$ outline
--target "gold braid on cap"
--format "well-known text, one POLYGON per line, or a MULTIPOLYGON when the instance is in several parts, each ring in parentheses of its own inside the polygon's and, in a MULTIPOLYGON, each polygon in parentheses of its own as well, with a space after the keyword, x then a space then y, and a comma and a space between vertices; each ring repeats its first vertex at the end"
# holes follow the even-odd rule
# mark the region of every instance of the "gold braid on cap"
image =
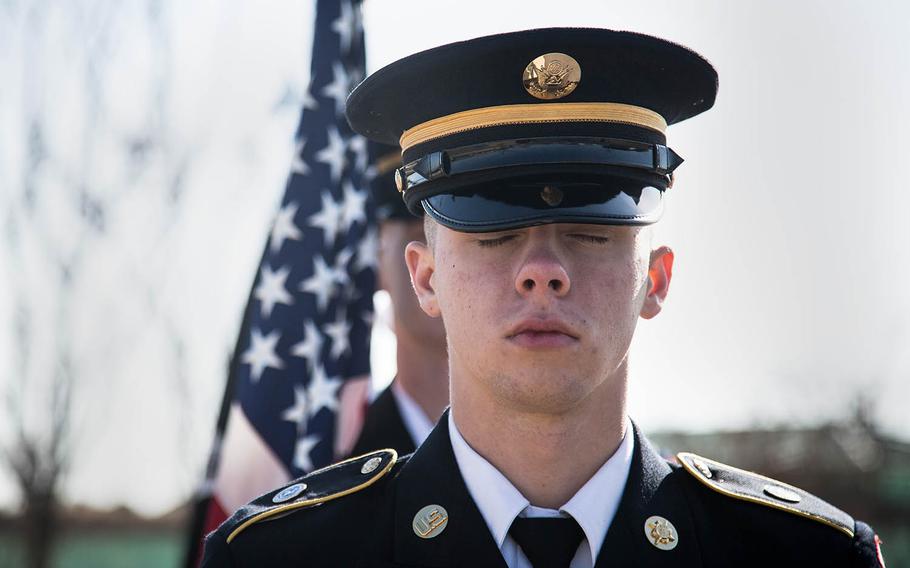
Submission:
POLYGON ((528 124, 568 122, 607 122, 628 124, 651 129, 662 133, 666 133, 667 123, 660 114, 645 108, 621 103, 583 103, 547 103, 506 105, 467 110, 440 117, 424 122, 404 131, 400 138, 402 153, 411 147, 434 139, 472 130, 489 127, 528 124))

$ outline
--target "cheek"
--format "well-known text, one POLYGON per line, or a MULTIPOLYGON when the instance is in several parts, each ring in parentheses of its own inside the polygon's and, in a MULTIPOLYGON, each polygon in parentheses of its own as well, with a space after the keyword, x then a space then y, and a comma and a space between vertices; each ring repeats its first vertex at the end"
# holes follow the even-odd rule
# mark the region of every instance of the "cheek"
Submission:
POLYGON ((582 289, 585 297, 591 306, 599 306, 611 327, 622 325, 630 319, 637 318, 643 299, 642 289, 644 285, 645 273, 641 263, 636 259, 629 259, 623 262, 618 262, 587 277, 580 278, 573 282, 573 287, 577 285, 582 289))
POLYGON ((624 259, 618 272, 623 276, 621 287, 622 291, 626 300, 633 300, 639 297, 644 284, 648 277, 648 257, 641 254, 636 254, 624 259))
POLYGON ((480 262, 460 263, 447 258, 443 258, 438 260, 435 275, 436 281, 435 288, 439 305, 448 335, 464 337, 469 343, 476 343, 479 339, 479 334, 484 330, 493 329, 487 324, 496 319, 496 306, 502 302, 495 298, 504 285, 498 280, 504 277, 501 266, 497 271, 494 266, 485 266, 480 262))

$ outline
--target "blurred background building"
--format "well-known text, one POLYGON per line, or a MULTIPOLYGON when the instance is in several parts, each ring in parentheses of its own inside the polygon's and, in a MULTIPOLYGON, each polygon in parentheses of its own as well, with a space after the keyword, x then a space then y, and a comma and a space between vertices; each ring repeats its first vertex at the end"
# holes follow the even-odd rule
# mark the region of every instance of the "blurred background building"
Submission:
MULTIPOLYGON (((177 566, 181 559, 189 501, 203 474, 241 314, 295 153, 294 132, 308 79, 313 3, 229 1, 225 2, 0 0, 0 536, 0 566, 24 566, 28 533, 57 538, 46 551, 51 566, 177 566), (55 525, 29 525, 29 521, 55 514, 55 525)), ((722 78, 717 107, 691 132, 684 123, 670 135, 686 159, 657 235, 678 254, 673 292, 661 318, 642 323, 632 357, 631 415, 670 452, 691 450, 804 487, 874 525, 891 565, 910 564, 910 386, 910 296, 901 289, 910 274, 910 199, 901 162, 910 144, 902 134, 910 122, 910 48, 905 39, 910 7, 898 1, 723 2, 719 0, 651 3, 568 0, 557 5, 529 2, 365 0, 368 71, 417 50, 472 36, 549 25, 586 25, 638 30, 690 45, 711 58, 722 78)), ((375 388, 393 376, 392 334, 381 326, 386 298, 377 295, 381 323, 374 335, 375 388)))

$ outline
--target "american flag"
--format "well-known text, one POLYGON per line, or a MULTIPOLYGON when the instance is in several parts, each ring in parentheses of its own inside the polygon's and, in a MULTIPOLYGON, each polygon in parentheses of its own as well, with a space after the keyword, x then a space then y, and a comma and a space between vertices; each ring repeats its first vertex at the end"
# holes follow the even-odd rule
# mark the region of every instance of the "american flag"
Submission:
POLYGON ((304 473, 328 464, 349 451, 359 432, 369 391, 369 341, 371 328, 377 242, 374 208, 367 186, 369 159, 366 140, 352 132, 343 115, 346 96, 364 76, 365 54, 359 3, 355 0, 317 0, 310 79, 296 135, 296 151, 281 206, 274 220, 246 309, 231 368, 218 432, 192 533, 187 565, 197 563, 201 538, 242 505, 258 495, 304 473))

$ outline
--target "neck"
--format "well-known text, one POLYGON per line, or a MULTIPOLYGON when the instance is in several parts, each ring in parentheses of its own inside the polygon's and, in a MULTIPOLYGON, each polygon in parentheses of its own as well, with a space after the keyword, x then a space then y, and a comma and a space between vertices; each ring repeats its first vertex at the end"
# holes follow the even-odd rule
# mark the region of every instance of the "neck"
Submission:
POLYGON ((444 346, 427 345, 422 343, 408 333, 399 332, 396 336, 397 340, 397 372, 395 380, 398 384, 420 407, 431 422, 436 423, 449 403, 448 365, 444 346))
POLYGON ((455 379, 453 371, 452 398, 453 418, 459 431, 471 447, 495 467, 535 506, 558 510, 577 492, 617 450, 625 434, 627 423, 625 401, 628 364, 624 361, 618 370, 569 411, 550 414, 537 411, 528 412, 500 403, 455 379))

